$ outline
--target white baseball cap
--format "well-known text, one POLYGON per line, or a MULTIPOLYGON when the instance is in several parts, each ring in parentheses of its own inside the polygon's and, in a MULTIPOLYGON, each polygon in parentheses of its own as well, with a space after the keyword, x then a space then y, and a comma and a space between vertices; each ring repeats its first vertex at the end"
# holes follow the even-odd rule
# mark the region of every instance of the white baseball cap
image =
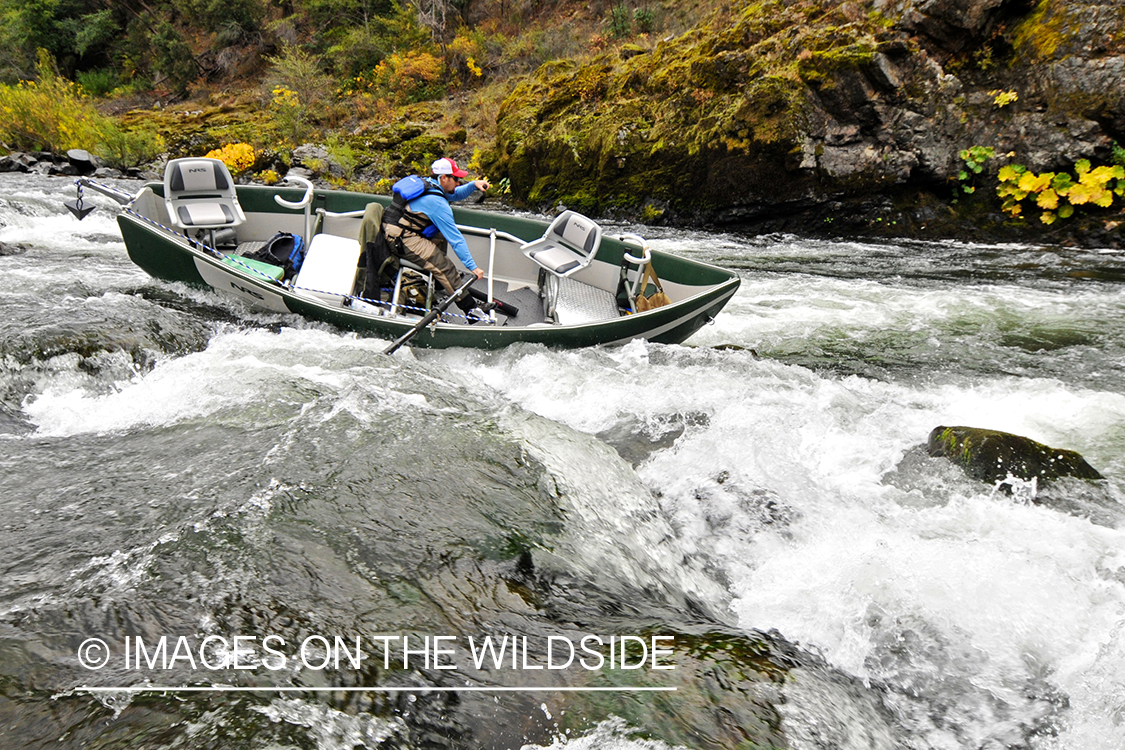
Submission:
POLYGON ((443 175, 447 174, 460 179, 468 176, 468 172, 458 167, 455 161, 449 158, 442 158, 435 161, 431 166, 432 173, 435 175, 443 175))

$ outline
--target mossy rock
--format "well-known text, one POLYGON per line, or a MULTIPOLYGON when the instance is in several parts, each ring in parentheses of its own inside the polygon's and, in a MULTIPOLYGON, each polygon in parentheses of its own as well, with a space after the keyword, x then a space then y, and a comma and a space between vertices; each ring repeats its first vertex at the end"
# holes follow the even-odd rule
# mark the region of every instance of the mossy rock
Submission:
POLYGON ((686 213, 729 206, 734 200, 752 212, 782 202, 802 202, 818 188, 811 175, 795 172, 810 110, 815 104, 810 79, 821 89, 831 88, 836 78, 869 68, 885 31, 877 19, 850 20, 834 6, 812 8, 769 1, 717 12, 683 35, 660 42, 647 54, 605 54, 587 62, 557 61, 546 64, 514 89, 498 110, 496 147, 484 161, 489 173, 510 178, 513 201, 536 206, 560 204, 594 213, 609 208, 637 208, 654 201, 686 213), (780 170, 791 179, 778 180, 780 170))
POLYGON ((398 122, 382 126, 365 135, 364 139, 370 148, 377 150, 391 149, 404 142, 423 136, 426 132, 426 127, 417 123, 409 122, 398 122))
POLYGON ((446 148, 446 141, 443 137, 431 133, 427 133, 399 143, 394 149, 401 161, 408 162, 418 161, 428 167, 430 162, 443 154, 446 148))
POLYGON ((1027 481, 1034 478, 1040 481, 1051 481, 1064 476, 1087 480, 1096 480, 1104 478, 1075 451, 1052 448, 1025 437, 993 430, 960 426, 951 427, 939 426, 930 433, 926 449, 932 457, 944 457, 959 465, 973 478, 993 483, 1011 476, 1027 481))

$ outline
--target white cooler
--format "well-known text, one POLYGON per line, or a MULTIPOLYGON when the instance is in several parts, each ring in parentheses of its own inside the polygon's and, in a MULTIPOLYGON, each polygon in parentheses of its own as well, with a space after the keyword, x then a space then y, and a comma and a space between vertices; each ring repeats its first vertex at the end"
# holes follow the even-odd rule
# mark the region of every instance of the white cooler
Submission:
POLYGON ((294 283, 294 287, 301 292, 341 306, 347 296, 352 296, 361 249, 356 239, 327 234, 318 234, 313 237, 294 283))

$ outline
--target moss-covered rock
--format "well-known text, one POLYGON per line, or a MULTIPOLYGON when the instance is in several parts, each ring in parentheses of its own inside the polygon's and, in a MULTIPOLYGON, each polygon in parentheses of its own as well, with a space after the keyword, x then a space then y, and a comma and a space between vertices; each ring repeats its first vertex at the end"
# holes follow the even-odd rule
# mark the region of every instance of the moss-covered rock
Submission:
POLYGON ((776 180, 778 164, 800 162, 800 146, 813 86, 832 89, 836 76, 871 65, 885 26, 874 16, 852 20, 835 5, 787 4, 772 0, 722 11, 684 36, 662 42, 649 54, 603 55, 587 65, 563 60, 546 65, 512 92, 499 111, 497 149, 488 168, 511 178, 515 199, 531 204, 563 203, 572 207, 596 210, 612 206, 638 206, 658 200, 683 210, 722 207, 741 202, 759 186, 769 186, 770 203, 803 199, 816 190, 811 174, 797 174, 788 181, 776 180))
POLYGON ((1101 475, 1076 451, 1052 448, 1022 436, 986 429, 959 426, 955 427, 939 426, 930 433, 927 444, 929 455, 937 457, 944 457, 961 466, 973 478, 989 482, 1003 480, 1010 476, 1025 480, 1049 481, 1064 477, 1092 480, 1102 479, 1101 475))
MULTIPOLYGON (((1113 138, 1125 131, 1125 95, 1117 84, 1125 73, 1125 7, 1111 0, 1074 5, 1063 0, 1017 3, 994 0, 770 1, 727 4, 688 31, 645 50, 630 46, 585 62, 564 60, 548 63, 515 87, 498 111, 496 147, 482 161, 492 178, 509 177, 514 201, 539 209, 560 204, 600 214, 621 209, 639 218, 645 206, 661 206, 661 220, 673 223, 735 224, 751 230, 847 233, 1073 241, 1062 224, 1079 225, 1083 216, 1050 228, 1005 220, 994 192, 997 170, 1006 163, 1020 163, 1035 171, 1063 171, 1083 157, 1102 164, 1112 158, 1113 138), (950 212, 917 211, 913 196, 926 194, 949 205, 964 166, 958 153, 974 145, 991 147, 996 155, 976 187, 990 225, 983 227, 961 206, 950 212), (870 207, 893 203, 897 208, 873 213, 870 207), (997 104, 998 91, 1016 97, 997 104)), ((1099 247, 1120 245, 1116 233, 1092 239, 1099 247)))
POLYGON ((1025 85, 1043 99, 1052 112, 1077 112, 1090 119, 1107 124, 1110 130, 1119 134, 1125 129, 1125 91, 1121 84, 1125 71, 1125 5, 1110 0, 1077 4, 1060 0, 1041 0, 1012 29, 1009 35, 1013 48, 1015 64, 1036 70, 1037 74, 1028 78, 1025 85))

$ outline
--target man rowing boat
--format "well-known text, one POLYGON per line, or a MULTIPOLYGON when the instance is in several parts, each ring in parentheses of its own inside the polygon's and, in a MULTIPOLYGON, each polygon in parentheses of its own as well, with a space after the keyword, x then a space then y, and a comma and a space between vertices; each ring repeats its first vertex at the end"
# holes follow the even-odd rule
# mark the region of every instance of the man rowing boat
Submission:
MULTIPOLYGON (((487 191, 491 185, 484 179, 462 184, 461 180, 469 175, 450 158, 440 158, 431 165, 432 176, 414 182, 412 190, 406 187, 400 192, 399 186, 412 178, 396 183, 396 194, 392 204, 383 212, 382 229, 391 253, 432 273, 448 294, 453 294, 461 285, 461 275, 447 254, 446 246, 451 247, 468 271, 480 279, 484 277, 484 271, 477 267, 466 242, 455 222, 450 203, 463 200, 478 191, 487 191)), ((455 302, 466 314, 478 305, 472 296, 466 291, 455 302)))

